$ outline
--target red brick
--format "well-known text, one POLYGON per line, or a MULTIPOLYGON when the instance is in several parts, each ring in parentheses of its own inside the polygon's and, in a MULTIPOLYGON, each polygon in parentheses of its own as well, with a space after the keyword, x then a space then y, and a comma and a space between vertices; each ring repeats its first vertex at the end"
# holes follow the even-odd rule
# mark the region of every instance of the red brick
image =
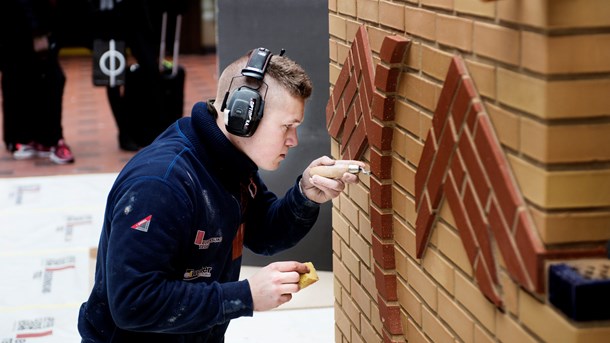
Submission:
POLYGON ((421 197, 423 193, 432 165, 437 149, 437 145, 435 136, 433 130, 429 130, 424 145, 415 177, 415 197, 416 206, 418 207, 421 201, 421 197))
POLYGON ((371 121, 367 122, 365 120, 368 139, 370 144, 375 147, 383 151, 386 150, 391 150, 392 139, 393 133, 392 127, 387 126, 383 126, 375 121, 371 121))
POLYGON ((390 121, 394 119, 395 110, 394 112, 395 98, 393 97, 386 97, 385 95, 375 92, 372 102, 372 116, 382 121, 390 121))
POLYGON ((499 307, 502 305, 502 302, 494 287, 494 283, 490 274, 486 269, 484 264, 480 260, 475 269, 475 274, 479 288, 484 295, 494 304, 499 307))
POLYGON ((377 234, 380 238, 385 239, 393 239, 393 230, 392 213, 389 212, 385 213, 381 212, 378 208, 374 206, 370 206, 370 215, 371 225, 373 232, 377 234))
POLYGON ((349 141, 344 143, 346 147, 343 154, 342 158, 345 159, 359 160, 364 152, 365 146, 366 148, 367 138, 366 133, 363 121, 360 121, 357 126, 349 141))
POLYGON ((517 208, 523 203, 519 190, 516 184, 513 180, 508 162, 496 136, 487 115, 478 117, 478 122, 474 140, 476 148, 497 199, 504 215, 508 223, 513 224, 517 208))
POLYGON ((463 158, 462 158, 459 150, 455 152, 451 162, 451 167, 450 172, 454 179, 458 190, 460 189, 464 179, 466 177, 464 163, 462 162, 463 158))
MULTIPOLYGON (((346 118, 344 121, 341 137, 341 144, 345 144, 349 141, 352 134, 356 126, 357 115, 356 112, 356 107, 352 106, 347 114, 346 118)), ((346 146, 343 147, 346 148, 346 146)))
POLYGON ((398 335, 403 333, 400 319, 400 309, 399 305, 390 305, 385 302, 382 298, 378 296, 378 303, 379 311, 382 321, 384 327, 390 334, 394 335, 398 335))
MULTIPOLYGON (((341 98, 341 96, 350 77, 351 62, 349 64, 349 57, 345 62, 339 75, 335 83, 332 95, 333 99, 336 101, 341 98)), ((336 108, 336 102, 335 105, 336 108)))
POLYGON ((384 269, 395 269, 394 243, 382 243, 376 235, 372 235, 372 243, 373 256, 376 262, 384 269))
POLYGON ((387 179, 391 178, 392 156, 388 155, 383 155, 378 153, 376 149, 371 149, 370 152, 370 165, 369 165, 371 173, 380 179, 387 179))
POLYGON ((388 93, 392 93, 396 91, 398 80, 401 70, 396 68, 390 68, 380 64, 378 64, 376 69, 375 80, 375 86, 384 92, 388 93))
POLYGON ((380 296, 386 301, 398 301, 397 292, 397 284, 396 275, 392 273, 390 274, 386 273, 375 264, 375 279, 377 290, 380 296))
POLYGON ((455 93, 457 90, 461 79, 461 75, 456 64, 455 59, 453 59, 449 67, 438 101, 432 120, 432 126, 437 137, 439 136, 445 124, 455 93))
POLYGON ((495 267, 494 258, 491 248, 491 240, 489 227, 486 219, 482 205, 477 199, 470 183, 466 181, 463 199, 463 203, 472 228, 474 232, 483 259, 494 282, 497 282, 497 272, 495 267))
POLYGON ((450 162, 450 158, 456 146, 456 138, 452 125, 447 125, 440 138, 439 146, 432 166, 428 180, 427 187, 430 194, 430 198, 431 204, 434 209, 438 208, 441 198, 441 192, 440 192, 444 178, 449 168, 450 162))
POLYGON ((334 138, 337 139, 339 138, 344 124, 345 118, 345 111, 343 107, 343 102, 341 101, 338 108, 337 109, 328 129, 329 134, 334 138))
POLYGON ((384 184, 381 183, 374 178, 370 178, 370 197, 372 202, 376 205, 381 208, 392 208, 392 192, 390 183, 384 184))
POLYGON ((472 266, 474 266, 478 252, 478 248, 476 244, 474 233, 472 229, 465 209, 454 181, 451 175, 449 174, 444 186, 444 192, 452 213, 454 217, 456 224, 459 233, 467 255, 472 266))
POLYGON ((418 208, 415 226, 416 236, 416 257, 421 258, 428 242, 429 236, 431 232, 432 226, 436 216, 436 212, 432 210, 429 201, 427 193, 424 193, 421 200, 421 203, 418 208))
POLYGON ((458 144, 458 148, 465 165, 466 172, 473 185, 475 188, 478 198, 484 201, 487 199, 490 193, 490 187, 478 155, 477 154, 471 137, 468 130, 464 129, 461 136, 458 144))
POLYGON ((518 254, 519 248, 516 244, 512 236, 511 229, 504 219, 500 211, 496 202, 492 200, 489 213, 489 222, 497 244, 510 276, 521 285, 525 286, 532 285, 529 281, 520 258, 518 254))
POLYGON ((405 37, 399 36, 393 35, 395 36, 386 36, 383 41, 380 51, 380 59, 387 63, 399 63, 403 61, 405 56, 406 49, 410 47, 411 41, 405 37))
POLYGON ((333 105, 333 101, 332 94, 331 94, 326 106, 326 126, 327 128, 330 126, 331 120, 335 113, 335 106, 333 105))
POLYGON ((344 100, 346 106, 350 106, 358 90, 358 82, 357 78, 353 77, 351 77, 347 83, 346 86, 345 90, 343 94, 343 102, 344 100))
POLYGON ((530 290, 534 290, 538 292, 544 292, 543 264, 541 259, 544 249, 533 230, 535 230, 531 221, 524 209, 518 213, 514 236, 515 242, 519 249, 520 255, 530 279, 533 284, 522 285, 530 290))

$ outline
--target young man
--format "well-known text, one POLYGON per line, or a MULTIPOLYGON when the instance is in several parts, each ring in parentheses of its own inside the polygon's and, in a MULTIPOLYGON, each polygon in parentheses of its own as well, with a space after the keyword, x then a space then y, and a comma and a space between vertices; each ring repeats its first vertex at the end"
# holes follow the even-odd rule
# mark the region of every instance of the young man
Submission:
POLYGON ((84 342, 222 342, 230 320, 242 316, 252 316, 253 312, 272 309, 288 301, 298 290, 299 274, 308 272, 308 266, 296 261, 276 262, 262 268, 249 279, 238 281, 243 246, 256 253, 270 255, 293 246, 307 234, 317 219, 320 204, 339 195, 347 183, 357 183, 356 175, 346 173, 337 180, 309 174, 312 167, 339 163, 325 156, 315 160, 297 177, 294 184, 281 199, 269 191, 259 176, 258 169, 276 170, 290 149, 298 144, 297 128, 304 118, 304 105, 312 90, 311 81, 302 68, 287 57, 275 55, 263 48, 252 51, 251 58, 244 56, 226 68, 219 79, 217 97, 220 101, 195 104, 190 117, 180 119, 150 145, 136 154, 119 175, 109 194, 98 252, 95 285, 87 302, 81 307, 78 327, 84 342), (258 109, 263 110, 262 119, 257 119, 258 109))

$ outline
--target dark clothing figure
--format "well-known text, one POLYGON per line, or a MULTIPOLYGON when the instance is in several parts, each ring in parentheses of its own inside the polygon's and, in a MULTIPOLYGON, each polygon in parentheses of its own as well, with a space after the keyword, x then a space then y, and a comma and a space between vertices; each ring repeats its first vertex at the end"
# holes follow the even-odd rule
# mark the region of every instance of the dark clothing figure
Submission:
POLYGON ((0 68, 2 72, 3 113, 4 141, 7 147, 16 159, 51 156, 52 161, 60 164, 72 162, 74 158, 63 140, 62 117, 62 105, 65 82, 66 80, 58 58, 59 46, 54 34, 54 22, 55 8, 52 2, 47 0, 7 0, 3 4, 0 33, 0 68))
POLYGON ((242 316, 252 316, 254 309, 247 280, 238 281, 243 245, 257 253, 270 255, 293 246, 306 235, 317 219, 320 205, 309 200, 299 191, 298 180, 283 198, 278 198, 267 189, 257 172, 258 168, 248 157, 234 147, 219 129, 204 103, 194 105, 192 117, 180 119, 147 148, 140 151, 126 166, 117 179, 109 194, 98 254, 94 289, 88 301, 81 308, 78 327, 85 342, 221 342, 230 320, 242 316))

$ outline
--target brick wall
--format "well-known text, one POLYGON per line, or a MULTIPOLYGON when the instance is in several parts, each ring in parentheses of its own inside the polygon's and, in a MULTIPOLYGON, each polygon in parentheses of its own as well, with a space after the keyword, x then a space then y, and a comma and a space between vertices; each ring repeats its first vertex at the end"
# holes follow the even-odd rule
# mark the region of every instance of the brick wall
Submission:
POLYGON ((333 269, 335 277, 336 342, 605 342, 610 335, 609 322, 579 323, 568 318, 547 301, 547 272, 549 264, 587 259, 599 260, 607 256, 605 244, 610 238, 610 37, 610 2, 603 0, 413 0, 407 1, 329 0, 330 91, 326 117, 334 158, 364 160, 370 163, 372 176, 364 176, 333 202, 333 269))

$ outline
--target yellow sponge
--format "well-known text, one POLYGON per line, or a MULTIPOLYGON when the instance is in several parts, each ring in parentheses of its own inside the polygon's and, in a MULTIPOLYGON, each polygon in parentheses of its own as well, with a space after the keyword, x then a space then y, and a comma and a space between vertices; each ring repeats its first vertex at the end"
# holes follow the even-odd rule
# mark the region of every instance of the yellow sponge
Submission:
POLYGON ((313 265, 311 262, 306 262, 303 264, 306 264, 309 268, 309 272, 300 275, 299 284, 299 288, 302 289, 318 281, 320 279, 319 278, 313 265))

